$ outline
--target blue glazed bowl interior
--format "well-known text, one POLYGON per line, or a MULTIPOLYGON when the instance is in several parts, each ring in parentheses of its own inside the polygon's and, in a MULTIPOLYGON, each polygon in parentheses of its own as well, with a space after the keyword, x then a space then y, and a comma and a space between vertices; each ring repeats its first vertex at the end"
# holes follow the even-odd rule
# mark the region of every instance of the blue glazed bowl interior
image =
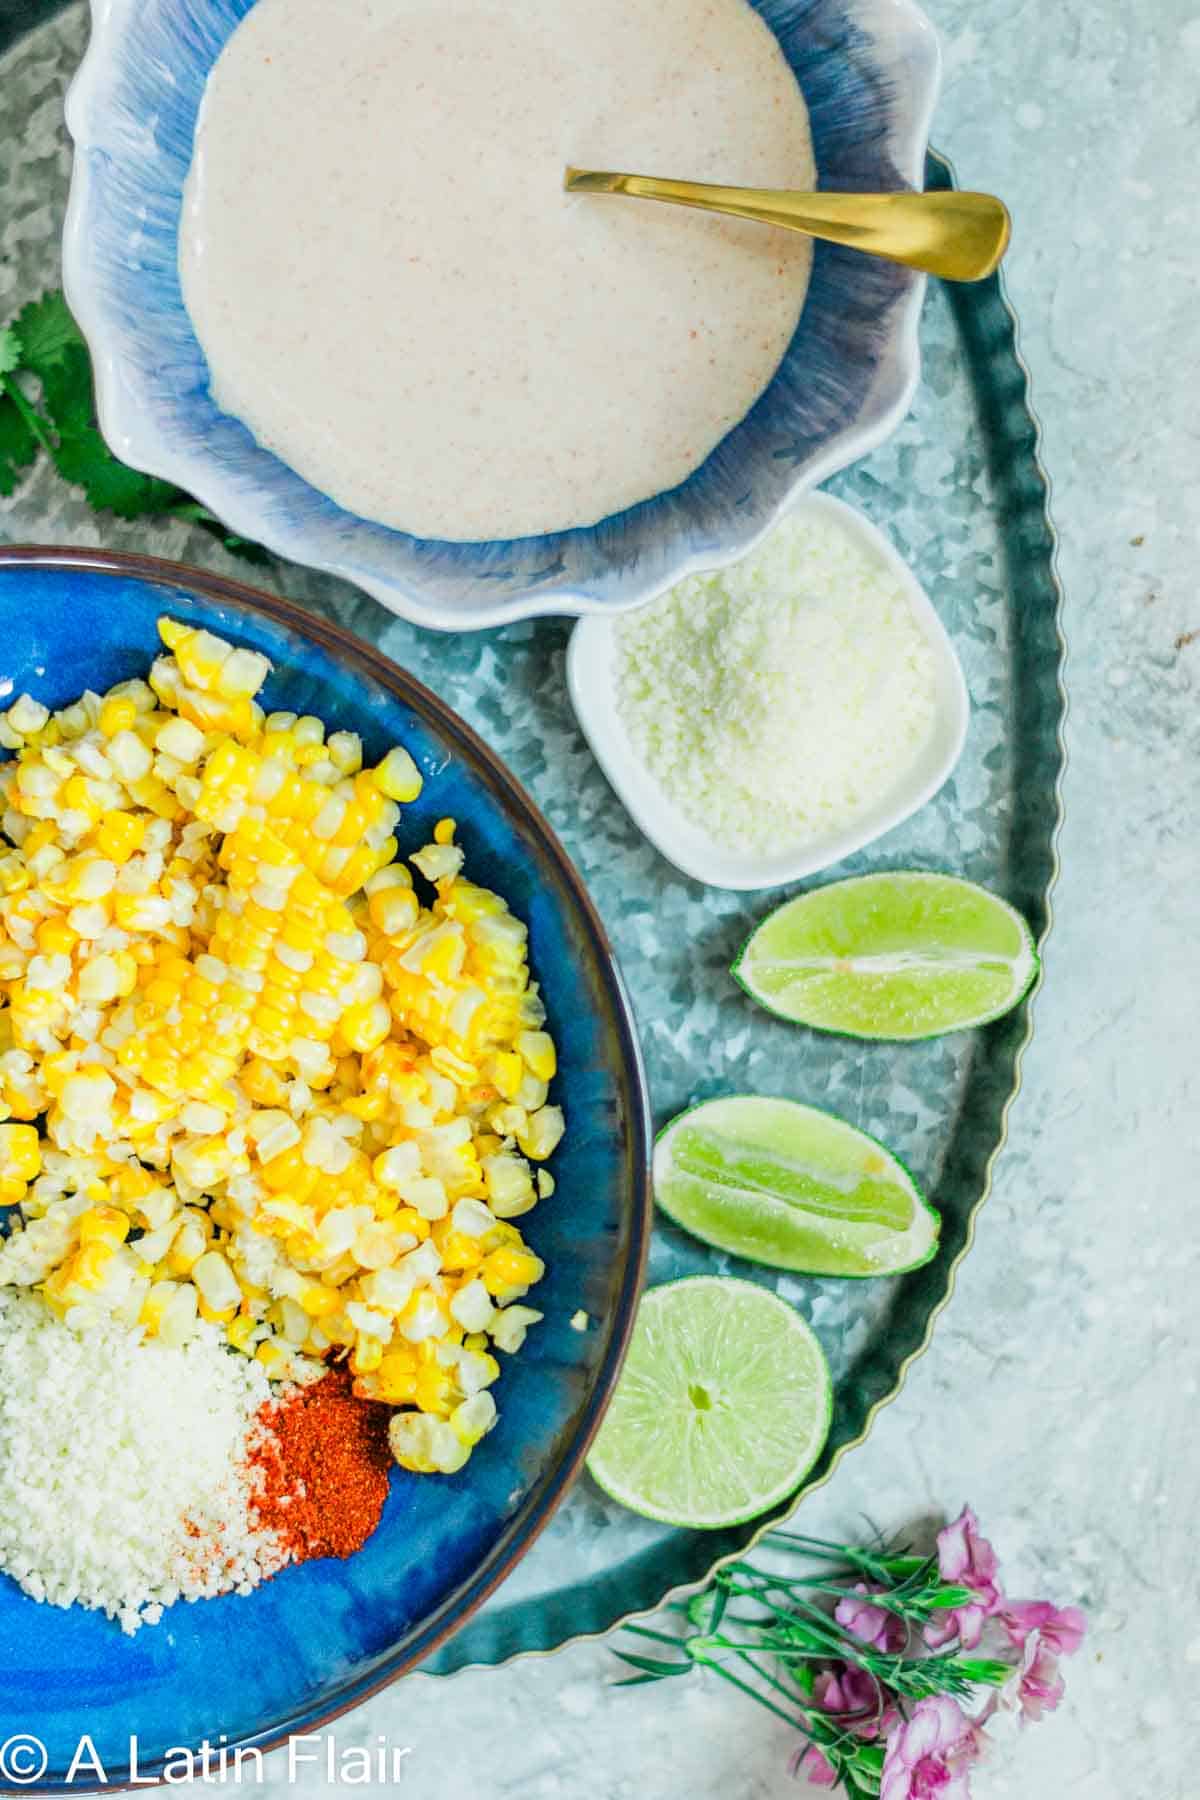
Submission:
MULTIPOLYGON (((235 528, 291 556, 348 577, 420 624, 475 625, 532 612, 592 610, 646 599, 689 570, 725 562, 760 536, 796 492, 861 454, 897 420, 916 376, 915 308, 921 280, 910 272, 830 245, 816 244, 809 292, 797 330, 775 379, 752 409, 685 484, 591 527, 514 541, 462 544, 419 540, 344 512, 267 450, 213 402, 206 363, 183 303, 176 263, 181 203, 205 81, 224 44, 255 0, 120 0, 111 19, 97 22, 95 44, 67 107, 78 150, 65 262, 68 295, 96 353, 104 428, 126 458, 196 492, 235 528)), ((777 36, 809 108, 820 185, 826 189, 889 190, 918 179, 937 68, 936 45, 921 15, 904 0, 750 0, 777 36)))
MULTIPOLYGON (((558 1193, 529 1216, 527 1236, 548 1267, 534 1301, 546 1315, 518 1356, 506 1359, 497 1393, 501 1420, 459 1477, 421 1478, 395 1469, 383 1523, 358 1556, 291 1568, 250 1595, 176 1606, 132 1639, 96 1613, 40 1606, 0 1575, 0 1651, 5 1721, 44 1740, 50 1755, 48 1782, 61 1779, 80 1733, 90 1733, 113 1781, 127 1766, 129 1733, 138 1733, 142 1772, 151 1772, 167 1747, 216 1737, 268 1741, 342 1709, 421 1656, 473 1607, 530 1542, 569 1481, 614 1378, 633 1311, 648 1227, 645 1099, 628 1013, 597 924, 563 855, 523 795, 466 730, 417 685, 399 696, 371 672, 370 652, 336 651, 239 599, 237 586, 170 570, 163 576, 25 564, 18 553, 0 553, 0 608, 5 692, 29 691, 52 707, 145 670, 157 647, 155 620, 164 610, 266 652, 276 666, 263 696, 271 708, 309 712, 362 734, 369 759, 402 741, 426 775, 425 789, 401 822, 402 847, 418 847, 441 815, 455 817, 471 876, 500 890, 531 929, 531 955, 561 1055, 556 1091, 566 1111, 569 1131, 551 1163, 558 1193), (593 1322, 586 1333, 571 1329, 570 1318, 581 1307, 593 1322)), ((332 629, 313 621, 310 631, 331 641, 332 629)))

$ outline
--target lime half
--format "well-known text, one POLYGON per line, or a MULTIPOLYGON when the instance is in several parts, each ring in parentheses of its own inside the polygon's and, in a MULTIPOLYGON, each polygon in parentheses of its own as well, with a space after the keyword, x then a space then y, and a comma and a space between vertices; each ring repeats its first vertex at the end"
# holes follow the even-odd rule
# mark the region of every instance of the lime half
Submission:
POLYGON ((701 1276, 659 1286, 644 1294, 620 1382, 587 1462, 592 1476, 613 1499, 646 1517, 678 1526, 709 1529, 740 1523, 763 1513, 794 1492, 816 1460, 828 1436, 832 1405, 830 1373, 816 1338, 794 1309, 770 1291, 743 1280, 701 1276))
POLYGON ((788 1100, 735 1095, 702 1104, 674 1120, 659 1137, 654 1152, 654 1192, 659 1207, 684 1228, 719 1249, 772 1266, 817 1275, 864 1277, 900 1273, 930 1260, 936 1249, 940 1221, 903 1165, 871 1137, 835 1115, 788 1100))
POLYGON ((929 1037, 982 1024, 1009 1011, 1029 989, 1040 967, 1032 936, 1024 919, 1002 899, 962 879, 923 872, 893 872, 847 880, 811 891, 779 907, 750 936, 732 970, 737 980, 756 1001, 784 1018, 819 1029, 872 1039, 907 1040, 929 1037))

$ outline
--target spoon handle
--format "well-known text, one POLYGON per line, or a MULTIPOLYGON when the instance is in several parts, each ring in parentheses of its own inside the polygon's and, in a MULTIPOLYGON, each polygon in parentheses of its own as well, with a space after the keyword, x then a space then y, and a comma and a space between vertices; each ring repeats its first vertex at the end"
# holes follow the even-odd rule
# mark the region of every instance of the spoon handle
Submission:
POLYGON ((614 172, 567 169, 564 186, 571 192, 614 193, 718 212, 798 231, 952 280, 975 281, 992 274, 1008 246, 1012 224, 1006 207, 995 196, 967 191, 900 192, 875 194, 803 192, 723 186, 614 172))

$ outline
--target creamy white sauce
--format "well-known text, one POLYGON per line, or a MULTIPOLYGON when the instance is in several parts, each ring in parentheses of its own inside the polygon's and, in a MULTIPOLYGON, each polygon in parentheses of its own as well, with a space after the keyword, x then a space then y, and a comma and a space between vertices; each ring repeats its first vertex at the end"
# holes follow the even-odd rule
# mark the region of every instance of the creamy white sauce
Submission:
POLYGON ((186 196, 179 254, 184 293, 222 408, 244 420, 257 439, 348 510, 425 537, 461 540, 508 538, 588 524, 681 483, 749 409, 775 372, 799 319, 811 263, 808 241, 789 233, 626 198, 564 194, 567 163, 750 185, 810 187, 814 174, 806 107, 775 39, 745 0, 260 0, 232 36, 209 79, 186 196))

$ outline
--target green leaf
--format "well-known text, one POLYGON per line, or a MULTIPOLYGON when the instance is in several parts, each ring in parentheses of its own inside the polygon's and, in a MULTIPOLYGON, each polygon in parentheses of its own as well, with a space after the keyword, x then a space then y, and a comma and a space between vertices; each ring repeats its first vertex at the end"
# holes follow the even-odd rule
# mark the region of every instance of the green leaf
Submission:
POLYGON ((202 527, 234 555, 259 566, 272 560, 265 548, 229 530, 217 517, 173 484, 128 468, 108 448, 96 425, 92 365, 85 341, 59 290, 27 303, 10 326, 0 332, 0 496, 13 492, 20 471, 34 459, 39 442, 48 449, 62 478, 81 487, 94 510, 109 510, 126 519, 157 515, 178 516, 202 527), (20 371, 32 376, 41 386, 41 410, 5 376, 20 371))
POLYGON ((81 345, 66 346, 60 357, 40 374, 43 406, 59 435, 68 435, 93 424, 95 416, 91 362, 85 347, 81 345))
POLYGON ((642 1657, 627 1652, 616 1651, 618 1658, 630 1666, 643 1672, 647 1676, 655 1679, 688 1674, 692 1671, 689 1662, 668 1663, 664 1661, 642 1657))
POLYGON ((56 466, 63 478, 82 487, 91 507, 113 511, 120 517, 131 518, 167 511, 181 493, 174 485, 131 469, 112 455, 97 428, 89 423, 60 435, 60 441, 52 453, 56 466))
POLYGON ((856 1773, 869 1770, 878 1775, 882 1772, 885 1756, 885 1746, 877 1743, 863 1742, 855 1752, 855 1763, 856 1773))
POLYGON ((47 292, 40 300, 29 302, 17 316, 11 329, 15 332, 20 348, 22 365, 45 382, 48 373, 62 367, 71 350, 83 350, 86 359, 86 345, 60 291, 47 292))
POLYGON ((721 1582, 711 1588, 697 1593, 687 1603, 686 1611, 689 1622, 700 1632, 711 1634, 717 1630, 725 1612, 729 1596, 727 1587, 721 1582))
POLYGON ((3 382, 0 380, 0 496, 7 497, 14 492, 23 471, 34 461, 39 447, 34 432, 8 394, 3 391, 3 382))
POLYGON ((925 1598, 925 1604, 932 1609, 946 1609, 965 1606, 975 1598, 971 1591, 961 1587, 951 1587, 947 1586, 936 1590, 925 1598))
POLYGON ((21 367, 21 347, 15 332, 11 326, 0 330, 0 377, 21 367))
POLYGON ((957 1657, 953 1663, 954 1673, 967 1682, 990 1685, 1003 1685, 1013 1673, 1013 1665, 1000 1660, 957 1657))

